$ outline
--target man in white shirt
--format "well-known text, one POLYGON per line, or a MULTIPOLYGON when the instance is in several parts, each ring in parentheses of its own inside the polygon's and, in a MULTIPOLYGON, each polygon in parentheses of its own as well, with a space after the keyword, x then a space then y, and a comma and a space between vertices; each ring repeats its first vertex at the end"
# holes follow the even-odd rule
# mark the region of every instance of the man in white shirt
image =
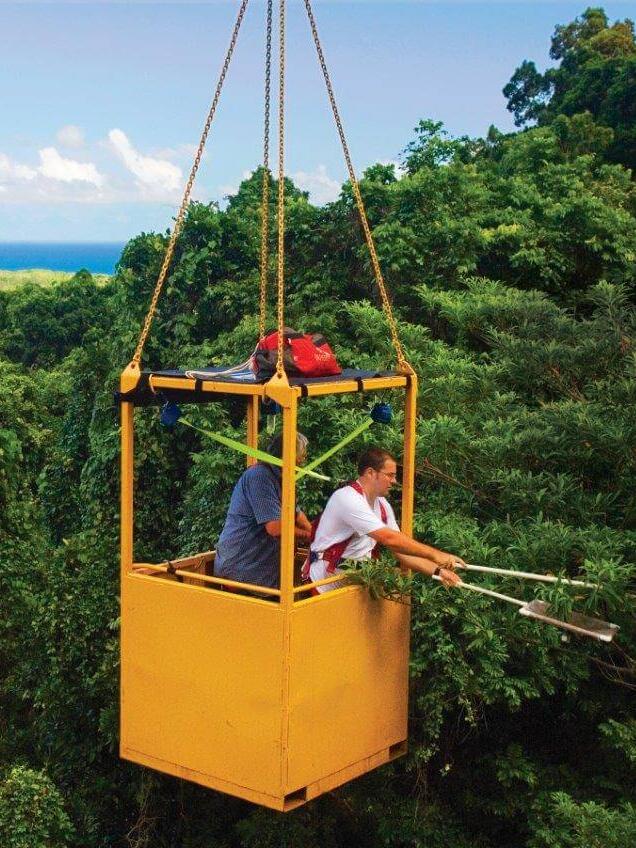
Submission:
MULTIPOLYGON (((393 456, 379 448, 370 448, 363 453, 358 464, 358 479, 353 483, 338 489, 330 498, 319 520, 308 558, 303 569, 303 580, 315 582, 339 573, 338 564, 345 559, 364 559, 376 555, 379 544, 387 547, 404 567, 432 576, 437 574, 445 586, 450 587, 459 585, 462 581, 453 569, 464 564, 461 558, 417 541, 400 531, 393 510, 386 497, 397 478, 397 466, 393 456)), ((316 587, 318 593, 338 588, 339 581, 316 587)))

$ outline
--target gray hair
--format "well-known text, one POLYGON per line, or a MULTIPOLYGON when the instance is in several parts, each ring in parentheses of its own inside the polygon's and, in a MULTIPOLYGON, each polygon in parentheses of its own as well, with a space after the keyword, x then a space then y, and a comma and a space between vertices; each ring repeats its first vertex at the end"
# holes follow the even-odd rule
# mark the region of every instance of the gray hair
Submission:
MULTIPOLYGON (((270 441, 267 447, 267 452, 272 455, 282 459, 283 438, 283 434, 278 432, 270 441)), ((301 453, 306 450, 308 443, 308 439, 304 434, 297 430, 296 439, 296 452, 301 453)))

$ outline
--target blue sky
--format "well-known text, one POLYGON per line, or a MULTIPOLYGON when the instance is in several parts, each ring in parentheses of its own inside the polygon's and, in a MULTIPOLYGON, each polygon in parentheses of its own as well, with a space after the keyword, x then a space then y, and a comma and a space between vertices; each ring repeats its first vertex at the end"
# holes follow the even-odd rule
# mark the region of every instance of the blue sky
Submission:
MULTIPOLYGON (((123 241, 143 230, 162 230, 171 224, 207 110, 238 6, 237 0, 202 2, 0 2, 0 240, 123 241)), ((569 22, 584 10, 587 2, 473 2, 417 0, 314 0, 315 13, 357 171, 376 161, 396 161, 420 118, 440 119, 453 134, 481 135, 492 122, 505 131, 514 127, 501 90, 523 58, 534 59, 541 68, 548 64, 549 39, 556 24, 569 22)), ((251 0, 194 194, 204 200, 221 199, 236 188, 244 174, 258 165, 262 155, 263 0, 251 0)), ((287 172, 320 203, 335 197, 346 172, 301 2, 288 0, 287 172)), ((611 19, 636 16, 636 2, 608 2, 603 5, 611 19)))

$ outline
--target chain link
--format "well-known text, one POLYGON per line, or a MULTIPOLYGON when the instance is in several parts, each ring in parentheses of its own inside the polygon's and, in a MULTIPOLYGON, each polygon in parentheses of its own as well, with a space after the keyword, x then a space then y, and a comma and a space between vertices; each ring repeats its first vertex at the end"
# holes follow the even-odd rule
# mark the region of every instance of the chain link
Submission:
POLYGON ((242 0, 218 82, 213 100, 207 117, 194 161, 186 186, 184 194, 169 241, 167 249, 136 350, 133 357, 133 362, 139 364, 143 350, 156 310, 158 301, 174 252, 176 242, 182 227, 186 211, 188 206, 193 185, 200 163, 204 148, 220 97, 222 89, 236 44, 239 32, 249 0, 242 0))
POLYGON ((411 371, 410 367, 404 356, 396 323, 380 266, 372 234, 369 226, 364 204, 356 177, 332 85, 318 33, 317 27, 310 0, 304 0, 313 38, 326 85, 329 99, 343 150, 351 184, 368 248, 371 258, 372 265, 382 301, 398 363, 403 370, 411 371))
POLYGON ((261 229, 260 276, 259 340, 265 336, 265 329, 267 302, 269 246, 269 191, 270 185, 269 152, 271 97, 271 68, 273 0, 267 0, 266 41, 265 81, 264 139, 261 229))
POLYGON ((279 0, 279 115, 278 176, 278 208, 277 212, 278 234, 277 281, 277 319, 278 343, 276 373, 278 377, 284 377, 283 350, 284 304, 284 269, 285 220, 284 147, 284 140, 285 118, 284 108, 285 84, 285 0, 279 0))

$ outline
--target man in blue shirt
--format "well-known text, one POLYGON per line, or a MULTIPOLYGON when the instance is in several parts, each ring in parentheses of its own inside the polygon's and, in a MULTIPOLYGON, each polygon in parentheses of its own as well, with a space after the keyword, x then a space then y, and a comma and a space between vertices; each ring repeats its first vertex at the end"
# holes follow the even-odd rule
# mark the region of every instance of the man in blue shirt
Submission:
MULTIPOLYGON (((239 479, 233 491, 227 516, 217 547, 214 570, 215 576, 271 588, 279 588, 280 565, 281 505, 281 468, 262 462, 257 462, 246 470, 239 479)), ((311 535, 311 525, 303 512, 296 511, 296 538, 308 542, 311 535)), ((307 438, 298 432, 296 446, 296 464, 300 465, 304 460, 307 448, 307 438)), ((273 439, 268 448, 269 453, 278 457, 282 457, 282 434, 273 439)))

